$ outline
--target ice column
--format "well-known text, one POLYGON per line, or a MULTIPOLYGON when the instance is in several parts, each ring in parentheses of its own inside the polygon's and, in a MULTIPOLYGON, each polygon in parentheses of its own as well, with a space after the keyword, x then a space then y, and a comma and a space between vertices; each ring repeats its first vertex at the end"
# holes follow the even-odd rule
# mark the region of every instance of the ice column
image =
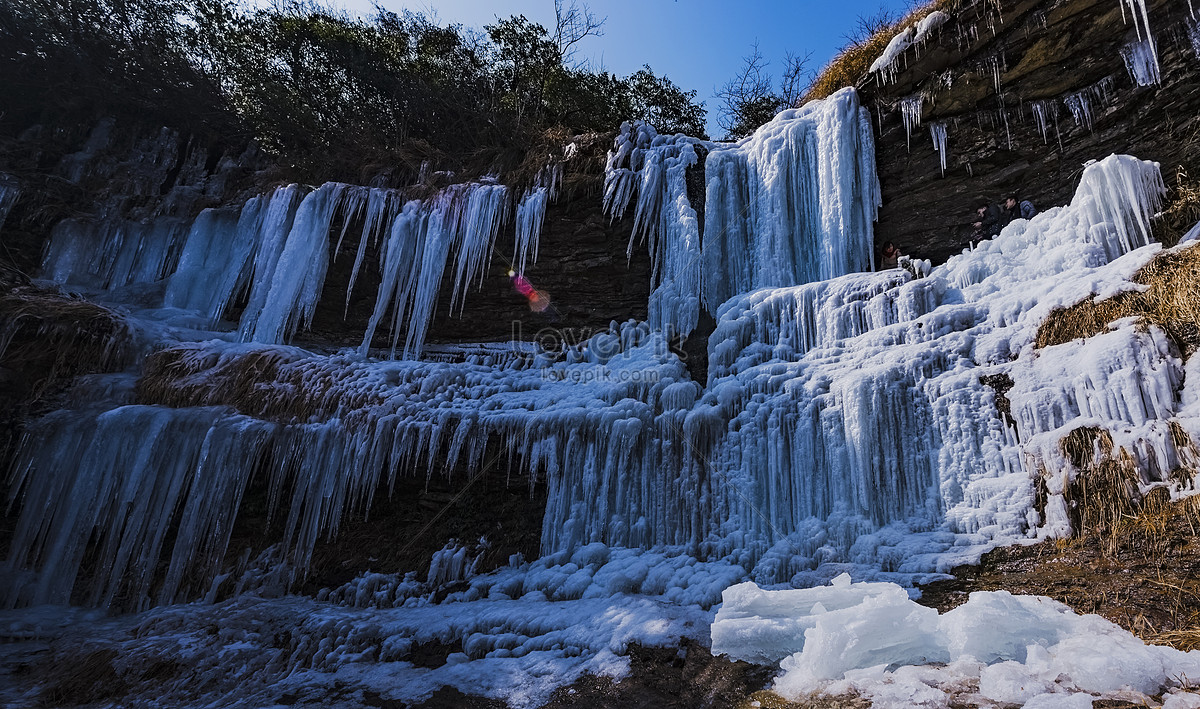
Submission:
POLYGON ((703 302, 710 313, 731 296, 766 286, 788 286, 830 278, 873 268, 873 223, 880 200, 870 117, 852 88, 846 88, 821 101, 813 101, 798 109, 784 111, 749 138, 733 145, 714 145, 706 160, 706 198, 703 240, 703 302))
POLYGON ((244 313, 239 331, 242 340, 266 343, 280 343, 291 337, 301 325, 308 326, 319 299, 329 261, 329 234, 333 219, 346 186, 340 183, 327 183, 304 197, 296 211, 289 231, 281 239, 282 231, 269 234, 260 247, 260 256, 264 256, 261 270, 256 260, 251 302, 244 313))

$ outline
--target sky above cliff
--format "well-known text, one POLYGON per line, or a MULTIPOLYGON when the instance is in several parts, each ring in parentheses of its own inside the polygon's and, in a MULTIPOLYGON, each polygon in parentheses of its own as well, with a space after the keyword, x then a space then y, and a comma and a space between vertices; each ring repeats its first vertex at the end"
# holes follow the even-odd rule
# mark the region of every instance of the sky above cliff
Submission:
MULTIPOLYGON (((784 56, 789 51, 800 56, 812 51, 809 67, 818 71, 831 59, 860 15, 872 15, 882 7, 902 11, 908 7, 906 0, 845 0, 838 2, 815 0, 598 0, 589 4, 596 15, 606 18, 603 36, 585 39, 578 57, 619 75, 629 75, 648 63, 658 75, 665 74, 684 89, 697 91, 697 97, 707 103, 709 132, 718 136, 715 119, 717 104, 715 91, 738 71, 756 41, 763 56, 769 61, 768 71, 777 78, 782 69, 784 56)), ((442 23, 455 23, 477 28, 495 22, 496 18, 520 14, 549 28, 554 24, 553 0, 378 0, 388 10, 408 9, 436 14, 442 23)), ((351 12, 369 15, 373 10, 373 0, 342 0, 351 12)))

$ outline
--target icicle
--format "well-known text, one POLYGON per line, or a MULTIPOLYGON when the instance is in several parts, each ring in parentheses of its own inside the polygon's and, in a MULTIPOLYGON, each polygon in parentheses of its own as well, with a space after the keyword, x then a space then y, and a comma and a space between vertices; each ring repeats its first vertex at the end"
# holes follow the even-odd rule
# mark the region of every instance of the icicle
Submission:
POLYGON ((939 122, 930 123, 930 133, 936 152, 938 153, 942 176, 945 175, 948 159, 947 127, 945 122, 939 122))
POLYGON ((1042 135, 1045 143, 1048 144, 1048 131, 1050 123, 1053 122, 1060 149, 1062 149, 1061 140, 1061 135, 1058 124, 1059 111, 1058 102, 1052 99, 1043 101, 1036 101, 1031 103, 1031 108, 1037 128, 1042 135))
POLYGON ((557 163, 546 167, 540 172, 534 186, 527 190, 517 208, 516 223, 516 236, 512 263, 516 272, 524 274, 528 260, 536 262, 540 235, 548 203, 555 200, 562 175, 562 163, 557 163))
POLYGON ((1146 86, 1160 83, 1160 73, 1157 49, 1150 27, 1145 0, 1118 0, 1121 7, 1123 20, 1125 20, 1124 8, 1128 3, 1138 41, 1124 47, 1121 52, 1132 80, 1139 86, 1146 86))
POLYGON ((920 94, 900 99, 900 106, 903 122, 906 132, 906 145, 911 152, 911 136, 913 128, 921 126, 921 117, 923 96, 920 94))
POLYGON ((340 183, 327 183, 305 196, 296 210, 285 238, 278 232, 268 234, 263 246, 275 257, 266 269, 260 271, 256 260, 255 285, 250 304, 244 313, 239 331, 241 340, 268 343, 280 343, 291 337, 297 329, 310 323, 321 293, 329 260, 329 234, 336 210, 347 186, 340 183))
POLYGON ((1155 48, 1151 39, 1146 38, 1124 46, 1120 51, 1131 80, 1138 86, 1147 86, 1159 84, 1160 80, 1158 61, 1155 48))
MULTIPOLYGON (((400 197, 396 191, 376 188, 371 188, 366 195, 366 208, 363 227, 347 287, 345 304, 347 314, 352 293, 365 256, 368 239, 373 246, 378 244, 382 233, 388 232, 400 206, 400 197)), ((347 213, 343 234, 349 226, 351 219, 347 213)), ((334 253, 340 248, 341 238, 334 253)))

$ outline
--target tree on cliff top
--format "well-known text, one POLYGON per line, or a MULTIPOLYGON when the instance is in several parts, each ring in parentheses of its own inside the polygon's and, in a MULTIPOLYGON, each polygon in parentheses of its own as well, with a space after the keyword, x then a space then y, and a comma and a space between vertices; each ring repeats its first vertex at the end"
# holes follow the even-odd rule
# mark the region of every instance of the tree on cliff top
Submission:
POLYGON ((365 165, 398 165, 400 172, 415 172, 425 159, 464 173, 494 171, 498 157, 534 143, 550 127, 575 132, 610 130, 627 118, 647 119, 665 132, 703 133, 704 109, 694 96, 646 68, 627 78, 572 65, 571 55, 579 40, 598 31, 600 22, 584 7, 559 1, 560 21, 553 33, 521 16, 502 19, 480 32, 454 25, 440 26, 421 13, 380 11, 364 20, 300 0, 250 10, 232 0, 0 0, 0 88, 8 104, 0 119, 0 134, 15 136, 34 124, 89 126, 105 114, 155 126, 166 125, 217 140, 253 138, 297 171, 296 179, 353 179, 365 165))

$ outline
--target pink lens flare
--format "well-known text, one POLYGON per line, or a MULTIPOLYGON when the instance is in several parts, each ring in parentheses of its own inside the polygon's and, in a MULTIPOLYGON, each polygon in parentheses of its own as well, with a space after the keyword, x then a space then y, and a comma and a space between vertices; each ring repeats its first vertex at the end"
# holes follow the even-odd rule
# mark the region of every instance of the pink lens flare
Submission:
POLYGON ((523 275, 510 270, 508 275, 518 293, 527 298, 531 310, 538 312, 543 312, 550 306, 550 295, 544 291, 537 290, 530 281, 526 279, 523 275))

